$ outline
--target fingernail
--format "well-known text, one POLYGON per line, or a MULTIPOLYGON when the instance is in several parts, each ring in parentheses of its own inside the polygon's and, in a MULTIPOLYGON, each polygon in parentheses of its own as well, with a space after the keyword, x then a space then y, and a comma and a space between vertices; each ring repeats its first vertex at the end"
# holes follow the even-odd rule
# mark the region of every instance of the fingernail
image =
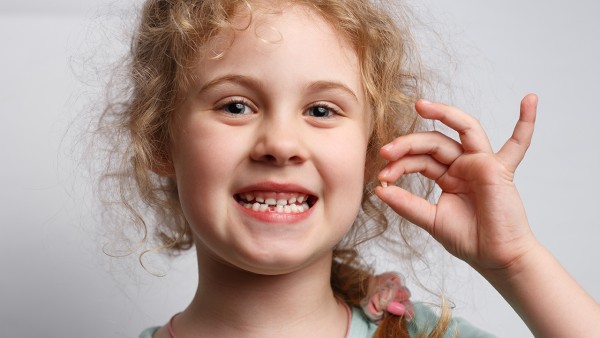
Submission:
POLYGON ((387 151, 391 151, 392 147, 393 149, 393 145, 394 144, 390 143, 382 147, 383 150, 387 151))
POLYGON ((421 99, 419 100, 422 104, 427 105, 433 104, 432 103, 432 102, 425 99, 421 99))
POLYGON ((391 171, 387 168, 384 169, 380 172, 379 177, 383 178, 385 180, 389 174, 390 172, 391 171))

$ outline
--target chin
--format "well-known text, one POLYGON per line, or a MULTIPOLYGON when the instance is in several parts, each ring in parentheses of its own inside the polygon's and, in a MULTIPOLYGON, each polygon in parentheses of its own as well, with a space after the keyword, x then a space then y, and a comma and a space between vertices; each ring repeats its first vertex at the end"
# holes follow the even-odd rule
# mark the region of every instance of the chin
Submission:
POLYGON ((288 247, 269 250, 263 250, 259 253, 255 252, 252 254, 240 254, 228 261, 229 265, 235 266, 237 268, 252 273, 262 275, 270 275, 274 276, 288 274, 307 269, 322 267, 330 268, 332 257, 332 250, 322 251, 318 254, 314 253, 304 252, 300 249, 295 250, 289 246, 288 247))

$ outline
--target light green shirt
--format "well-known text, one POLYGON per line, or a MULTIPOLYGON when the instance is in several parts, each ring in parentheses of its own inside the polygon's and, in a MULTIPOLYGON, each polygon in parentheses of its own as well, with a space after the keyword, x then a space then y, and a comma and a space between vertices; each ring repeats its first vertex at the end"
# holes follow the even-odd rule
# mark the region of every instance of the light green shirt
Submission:
MULTIPOLYGON (((411 337, 415 337, 422 332, 429 333, 433 328, 438 318, 434 312, 426 305, 419 303, 415 303, 414 306, 415 311, 413 320, 409 322, 408 329, 411 337)), ((361 309, 352 307, 352 316, 350 330, 348 338, 371 338, 374 334, 378 326, 367 318, 363 313, 361 309)), ((453 318, 444 338, 460 337, 461 338, 494 338, 495 336, 476 328, 461 318, 453 318)), ((140 334, 139 338, 152 338, 153 335, 160 327, 153 327, 145 330, 140 334)))
MULTIPOLYGON (((437 315, 427 306, 421 303, 414 303, 414 318, 408 323, 408 329, 410 337, 416 337, 421 333, 430 333, 433 329, 438 319, 437 315)), ((464 338, 494 338, 496 337, 473 326, 462 318, 453 318, 444 337, 449 338, 457 337, 464 338)), ((375 323, 371 322, 363 313, 361 309, 353 308, 352 319, 350 330, 348 338, 369 338, 373 336, 378 327, 375 323)))

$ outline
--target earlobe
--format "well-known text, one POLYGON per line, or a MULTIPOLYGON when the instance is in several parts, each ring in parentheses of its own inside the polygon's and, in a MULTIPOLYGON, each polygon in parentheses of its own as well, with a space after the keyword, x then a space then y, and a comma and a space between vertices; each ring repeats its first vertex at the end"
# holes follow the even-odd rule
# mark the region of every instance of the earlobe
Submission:
POLYGON ((174 177, 175 175, 175 171, 173 165, 172 165, 169 160, 168 162, 162 163, 156 163, 152 165, 151 170, 151 171, 160 176, 167 177, 174 177))
POLYGON ((167 177, 171 177, 175 176, 175 171, 173 163, 170 154, 157 154, 154 159, 150 165, 150 170, 156 174, 160 176, 167 177))

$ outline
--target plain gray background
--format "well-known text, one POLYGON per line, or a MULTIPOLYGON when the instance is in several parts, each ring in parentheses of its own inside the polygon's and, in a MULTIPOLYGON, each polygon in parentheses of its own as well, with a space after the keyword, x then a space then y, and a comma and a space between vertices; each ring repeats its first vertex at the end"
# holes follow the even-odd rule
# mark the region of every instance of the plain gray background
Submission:
MULTIPOLYGON (((180 256, 161 279, 150 275, 138 266, 135 259, 110 259, 101 252, 102 240, 98 235, 98 212, 90 198, 91 188, 76 154, 81 112, 89 111, 92 100, 101 93, 103 72, 91 71, 97 60, 119 55, 122 20, 121 8, 130 8, 130 1, 0 1, 0 141, 2 148, 0 171, 0 336, 10 337, 135 337, 146 326, 163 324, 172 314, 183 309, 192 295, 196 280, 193 255, 180 256)), ((596 300, 600 300, 600 221, 598 217, 600 158, 600 109, 597 102, 600 95, 600 4, 592 1, 493 1, 413 1, 424 18, 423 24, 440 33, 424 47, 425 56, 444 76, 452 89, 452 95, 442 90, 439 95, 481 119, 496 149, 507 139, 517 118, 519 100, 530 91, 540 95, 538 122, 533 144, 516 178, 534 232, 596 300)), ((461 263, 448 258, 444 289, 456 306, 455 313, 502 337, 525 337, 532 336, 504 300, 485 281, 461 263)))

